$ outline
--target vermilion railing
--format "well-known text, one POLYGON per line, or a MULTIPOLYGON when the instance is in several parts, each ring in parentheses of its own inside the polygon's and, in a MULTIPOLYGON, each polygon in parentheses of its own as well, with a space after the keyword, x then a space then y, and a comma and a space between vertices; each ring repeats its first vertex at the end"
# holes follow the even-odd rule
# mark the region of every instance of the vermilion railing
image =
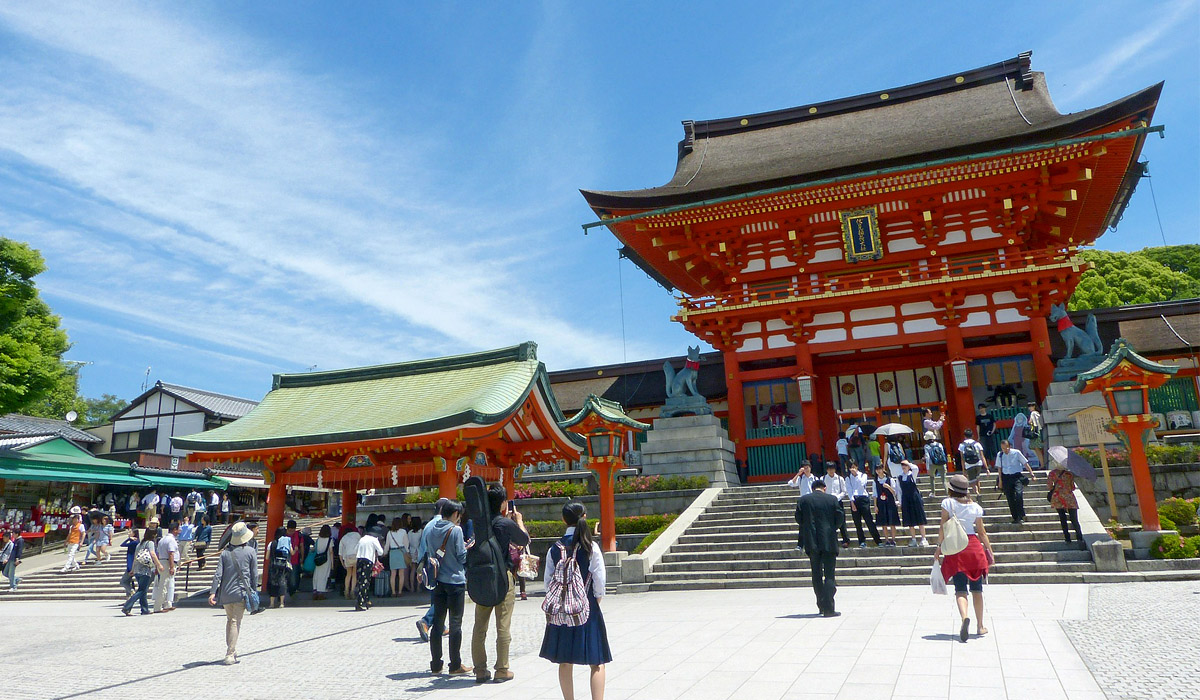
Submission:
POLYGON ((973 275, 1022 272, 1034 268, 1084 263, 1073 256, 1071 251, 1046 250, 1013 255, 998 255, 994 257, 972 256, 941 261, 918 261, 902 269, 880 270, 824 275, 814 280, 802 280, 794 284, 767 283, 761 290, 753 287, 733 289, 721 294, 698 297, 678 297, 677 301, 681 309, 689 314, 723 307, 819 296, 836 293, 851 293, 947 279, 968 278, 973 275))

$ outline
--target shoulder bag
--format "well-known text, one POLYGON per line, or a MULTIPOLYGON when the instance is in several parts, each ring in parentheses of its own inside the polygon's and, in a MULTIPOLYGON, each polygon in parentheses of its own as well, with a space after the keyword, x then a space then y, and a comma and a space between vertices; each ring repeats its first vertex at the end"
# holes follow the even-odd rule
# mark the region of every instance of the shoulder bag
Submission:
POLYGON ((968 542, 968 537, 963 526, 957 516, 957 505, 952 505, 952 511, 941 532, 941 550, 944 555, 953 555, 961 552, 966 549, 968 542))

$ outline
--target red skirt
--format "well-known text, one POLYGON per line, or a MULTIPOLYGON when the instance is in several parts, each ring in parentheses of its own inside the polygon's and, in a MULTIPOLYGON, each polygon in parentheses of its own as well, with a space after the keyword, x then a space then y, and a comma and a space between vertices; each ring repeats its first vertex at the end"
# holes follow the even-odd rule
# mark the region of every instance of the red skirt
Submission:
POLYGON ((977 580, 986 574, 988 567, 986 553, 976 534, 968 535, 968 545, 964 550, 956 554, 943 557, 941 567, 942 575, 948 584, 951 580, 956 573, 964 573, 971 580, 977 580))

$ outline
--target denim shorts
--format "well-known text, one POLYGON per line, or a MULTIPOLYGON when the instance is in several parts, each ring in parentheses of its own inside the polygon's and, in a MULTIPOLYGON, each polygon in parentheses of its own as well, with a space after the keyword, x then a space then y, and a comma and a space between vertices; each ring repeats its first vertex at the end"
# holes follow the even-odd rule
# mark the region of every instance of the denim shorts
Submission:
POLYGON ((982 575, 979 579, 973 580, 969 579, 965 573, 961 572, 954 574, 952 580, 956 593, 976 592, 982 592, 983 588, 983 579, 982 575))

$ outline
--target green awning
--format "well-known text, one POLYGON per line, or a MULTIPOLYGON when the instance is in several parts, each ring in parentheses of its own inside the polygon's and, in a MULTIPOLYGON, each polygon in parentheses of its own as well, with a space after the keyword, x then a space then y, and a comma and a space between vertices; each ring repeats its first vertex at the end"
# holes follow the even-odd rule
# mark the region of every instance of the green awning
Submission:
POLYGON ((80 483, 90 483, 110 485, 145 487, 149 484, 146 480, 129 474, 127 468, 92 468, 50 463, 35 459, 13 459, 6 455, 0 455, 0 479, 30 481, 42 481, 80 483))
POLYGON ((138 471, 135 477, 144 482, 157 487, 177 488, 189 490, 193 488, 201 490, 226 490, 230 482, 219 477, 197 478, 191 478, 183 476, 151 474, 138 471))
POLYGON ((135 473, 124 463, 96 457, 61 438, 17 450, 0 449, 0 479, 12 480, 99 484, 118 486, 131 486, 143 489, 153 486, 226 490, 228 481, 215 477, 203 478, 199 475, 191 478, 173 474, 135 473))

